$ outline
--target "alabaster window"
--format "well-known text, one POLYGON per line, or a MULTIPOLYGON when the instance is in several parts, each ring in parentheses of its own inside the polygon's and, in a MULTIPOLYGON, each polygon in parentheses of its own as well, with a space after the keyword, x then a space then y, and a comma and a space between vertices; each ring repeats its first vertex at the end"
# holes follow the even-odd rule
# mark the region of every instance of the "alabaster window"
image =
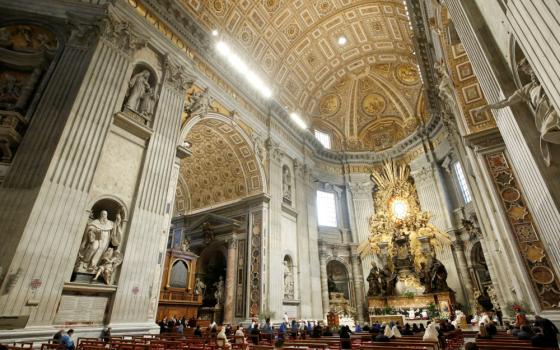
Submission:
POLYGON ((331 138, 329 134, 318 130, 316 130, 314 131, 316 139, 326 148, 329 149, 331 148, 331 138))
POLYGON ((457 180, 458 186, 464 203, 466 204, 471 202, 472 201, 472 197, 469 188, 461 165, 460 162, 455 162, 453 168, 454 166, 455 173, 457 180))
POLYGON ((320 226, 337 227, 336 202, 335 193, 331 192, 327 192, 318 190, 317 193, 317 209, 318 225, 320 226))

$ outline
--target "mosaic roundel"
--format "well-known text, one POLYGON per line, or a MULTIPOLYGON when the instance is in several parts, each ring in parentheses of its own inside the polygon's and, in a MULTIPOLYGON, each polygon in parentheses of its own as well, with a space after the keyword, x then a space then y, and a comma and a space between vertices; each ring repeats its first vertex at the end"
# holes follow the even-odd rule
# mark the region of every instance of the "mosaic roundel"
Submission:
POLYGON ((262 1, 263 5, 268 12, 274 12, 278 9, 280 5, 280 1, 278 0, 264 0, 262 1))
POLYGON ((502 191, 501 195, 504 200, 508 202, 514 202, 520 199, 520 192, 516 189, 511 187, 507 187, 502 191))
POLYGON ((288 25, 286 29, 285 30, 286 37, 290 40, 292 40, 296 39, 300 31, 300 30, 297 24, 295 23, 291 23, 293 24, 288 25))
POLYGON ((335 94, 330 94, 324 97, 323 97, 320 103, 320 112, 323 114, 330 115, 336 113, 340 108, 341 103, 340 100, 339 96, 335 94))
POLYGON ((315 7, 317 11, 320 15, 324 15, 328 14, 331 10, 332 9, 332 5, 331 0, 320 0, 316 2, 315 7))
POLYGON ((406 85, 413 85, 418 83, 419 77, 417 69, 414 65, 407 63, 403 64, 400 64, 395 71, 396 78, 402 83, 406 85))
POLYGON ((554 280, 554 275, 553 273, 548 267, 544 266, 536 266, 531 269, 531 275, 533 280, 538 283, 543 285, 552 283, 554 280))
POLYGON ((225 15, 226 11, 226 4, 224 0, 214 0, 211 7, 213 11, 216 15, 221 16, 225 15))
POLYGON ((365 96, 362 101, 362 108, 365 113, 372 116, 381 114, 386 108, 386 103, 385 98, 381 95, 376 93, 372 93, 365 96))

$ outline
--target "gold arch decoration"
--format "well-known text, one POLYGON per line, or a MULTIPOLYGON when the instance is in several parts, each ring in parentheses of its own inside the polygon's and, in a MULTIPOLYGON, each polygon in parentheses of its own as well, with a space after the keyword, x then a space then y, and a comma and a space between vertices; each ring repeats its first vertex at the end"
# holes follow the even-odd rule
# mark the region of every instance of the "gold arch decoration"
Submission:
MULTIPOLYGON (((390 147, 414 133, 425 116, 418 112, 417 104, 423 97, 419 79, 413 84, 401 83, 396 77, 395 71, 404 65, 387 63, 368 66, 362 74, 343 77, 333 87, 329 89, 312 115, 312 123, 314 128, 323 129, 333 135, 342 135, 340 146, 333 144, 332 150, 363 151, 381 151, 390 147), (324 125, 330 126, 325 130, 324 125)), ((412 73, 408 70, 404 79, 412 78, 412 73)))
POLYGON ((209 116, 200 120, 189 129, 185 141, 191 145, 192 156, 182 160, 180 167, 180 177, 176 194, 176 214, 179 215, 237 200, 256 194, 262 193, 264 187, 261 166, 254 152, 253 146, 248 142, 242 130, 234 124, 225 120, 209 116))

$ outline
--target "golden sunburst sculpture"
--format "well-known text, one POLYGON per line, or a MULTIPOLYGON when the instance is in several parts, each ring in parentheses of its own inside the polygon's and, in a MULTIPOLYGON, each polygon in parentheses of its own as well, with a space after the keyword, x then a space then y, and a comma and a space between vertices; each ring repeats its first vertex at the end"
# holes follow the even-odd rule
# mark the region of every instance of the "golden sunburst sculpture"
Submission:
POLYGON ((410 251, 416 271, 421 271, 424 264, 430 264, 436 252, 442 249, 444 245, 450 244, 449 236, 429 223, 430 213, 421 211, 415 187, 410 175, 410 168, 406 165, 397 165, 394 161, 390 160, 383 163, 381 171, 372 170, 371 180, 378 186, 374 198, 375 207, 378 211, 370 218, 370 235, 368 240, 361 243, 358 249, 362 256, 380 253, 382 247, 388 254, 388 264, 392 266, 392 258, 398 254, 395 242, 400 237, 407 236, 410 246, 410 251))

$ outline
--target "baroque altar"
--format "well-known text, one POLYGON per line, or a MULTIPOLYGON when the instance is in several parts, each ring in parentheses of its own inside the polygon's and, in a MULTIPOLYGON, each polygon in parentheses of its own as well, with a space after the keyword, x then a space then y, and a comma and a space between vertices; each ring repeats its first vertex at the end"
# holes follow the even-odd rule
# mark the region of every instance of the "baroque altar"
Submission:
POLYGON ((392 160, 384 163, 381 171, 373 171, 371 177, 377 186, 374 196, 375 207, 380 209, 370 218, 370 238, 359 246, 362 256, 373 254, 375 258, 368 276, 368 304, 370 315, 386 314, 398 310, 408 319, 416 319, 427 318, 429 308, 438 312, 443 318, 452 314, 452 306, 455 302, 454 292, 447 286, 447 269, 436 257, 437 252, 450 243, 449 236, 429 223, 430 214, 420 209, 414 184, 410 177, 410 169, 403 165, 397 166, 392 160))

